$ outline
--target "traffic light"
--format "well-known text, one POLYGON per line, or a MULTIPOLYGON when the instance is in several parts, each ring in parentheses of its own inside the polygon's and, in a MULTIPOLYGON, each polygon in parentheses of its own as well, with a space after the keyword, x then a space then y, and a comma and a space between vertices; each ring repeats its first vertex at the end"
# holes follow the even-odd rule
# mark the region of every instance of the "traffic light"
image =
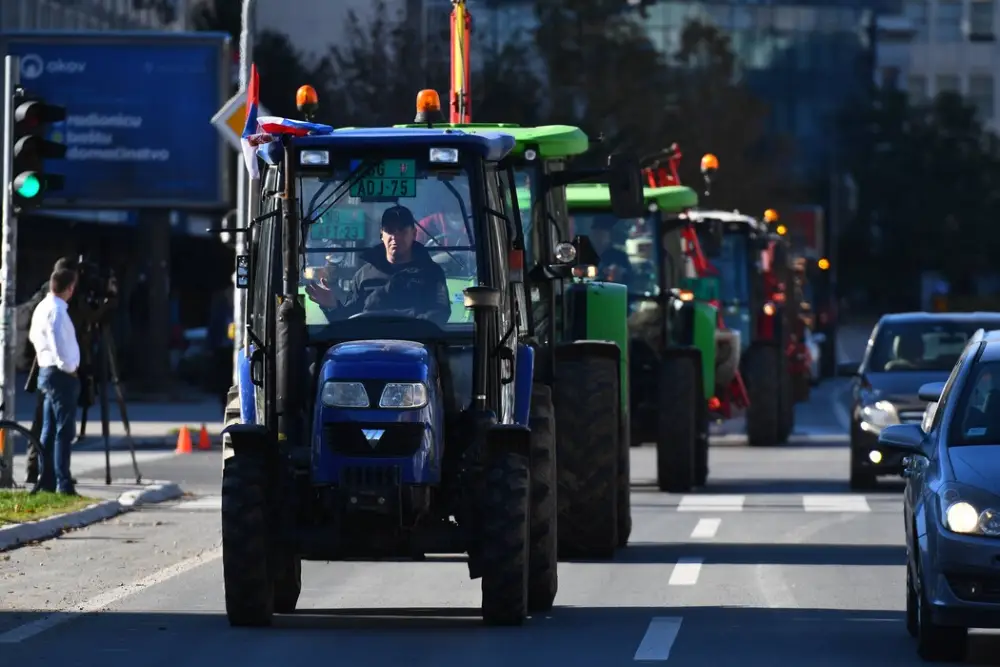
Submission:
POLYGON ((66 120, 66 108, 46 103, 43 99, 31 99, 20 89, 15 95, 14 103, 13 168, 13 181, 10 185, 14 206, 19 209, 35 208, 40 205, 45 193, 63 189, 64 179, 62 175, 46 173, 44 161, 64 158, 67 150, 65 144, 47 139, 46 132, 49 125, 66 120))

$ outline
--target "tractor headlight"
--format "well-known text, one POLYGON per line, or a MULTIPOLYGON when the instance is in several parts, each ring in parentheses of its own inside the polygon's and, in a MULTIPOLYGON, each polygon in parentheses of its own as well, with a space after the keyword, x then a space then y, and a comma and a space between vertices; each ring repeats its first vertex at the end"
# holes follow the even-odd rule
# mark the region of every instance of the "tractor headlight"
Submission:
POLYGON ((350 408, 369 408, 369 398, 363 384, 359 382, 342 382, 332 381, 326 383, 323 388, 321 398, 323 404, 329 407, 350 408))
POLYGON ((379 403, 380 408, 419 408, 425 406, 428 400, 427 386, 422 383, 388 383, 383 390, 379 403))

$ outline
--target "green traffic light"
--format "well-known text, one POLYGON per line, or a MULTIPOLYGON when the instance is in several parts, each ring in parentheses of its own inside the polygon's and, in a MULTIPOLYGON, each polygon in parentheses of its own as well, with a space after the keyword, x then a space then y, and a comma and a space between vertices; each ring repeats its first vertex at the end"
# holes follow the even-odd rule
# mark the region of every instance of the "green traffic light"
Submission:
POLYGON ((17 194, 24 198, 30 199, 36 197, 41 191, 42 187, 39 178, 34 174, 28 174, 19 180, 16 190, 17 194))

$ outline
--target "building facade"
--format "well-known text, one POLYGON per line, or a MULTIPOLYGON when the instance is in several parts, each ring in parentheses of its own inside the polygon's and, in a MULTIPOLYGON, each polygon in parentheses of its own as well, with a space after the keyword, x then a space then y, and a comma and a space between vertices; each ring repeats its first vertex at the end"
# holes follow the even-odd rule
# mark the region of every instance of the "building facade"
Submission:
POLYGON ((8 32, 34 30, 139 30, 146 29, 183 31, 187 29, 189 5, 195 0, 3 0, 0 4, 0 31, 8 32))
POLYGON ((907 91, 914 102, 923 102, 946 90, 963 94, 976 108, 981 119, 994 131, 1000 130, 996 99, 999 94, 997 71, 1000 66, 1000 47, 996 39, 998 24, 997 0, 904 0, 897 13, 884 17, 880 22, 877 73, 877 80, 884 85, 893 85, 907 91))

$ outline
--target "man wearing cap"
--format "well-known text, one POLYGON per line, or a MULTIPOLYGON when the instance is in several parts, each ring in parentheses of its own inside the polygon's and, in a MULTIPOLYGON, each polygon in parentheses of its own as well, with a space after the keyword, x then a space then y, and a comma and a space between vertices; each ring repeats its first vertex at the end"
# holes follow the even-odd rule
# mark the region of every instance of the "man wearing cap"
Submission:
POLYGON ((385 210, 381 219, 381 242, 361 253, 361 259, 365 262, 353 277, 348 298, 341 304, 324 279, 305 287, 308 296, 322 307, 330 321, 346 318, 362 312, 390 311, 410 316, 429 319, 439 324, 447 323, 451 310, 445 273, 432 259, 429 253, 421 243, 415 241, 416 221, 411 211, 404 206, 394 206, 385 210))
POLYGON ((600 258, 598 272, 601 279, 628 285, 632 283, 632 269, 630 260, 627 254, 611 245, 611 230, 616 222, 615 220, 600 219, 593 223, 589 237, 594 248, 600 258))

